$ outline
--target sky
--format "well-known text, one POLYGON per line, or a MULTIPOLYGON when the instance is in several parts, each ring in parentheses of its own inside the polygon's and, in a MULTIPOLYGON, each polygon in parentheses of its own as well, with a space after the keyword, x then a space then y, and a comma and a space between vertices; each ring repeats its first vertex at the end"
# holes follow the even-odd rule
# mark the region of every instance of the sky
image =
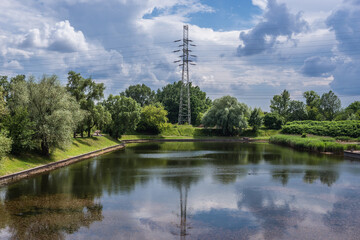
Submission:
POLYGON ((173 62, 179 59, 178 53, 173 53, 179 46, 173 41, 182 38, 183 24, 189 25, 189 37, 197 47, 190 48, 196 57, 197 66, 190 66, 190 79, 193 84, 199 86, 212 100, 228 94, 253 107, 259 107, 269 111, 270 99, 276 94, 280 94, 285 88, 289 91, 292 99, 303 100, 302 95, 304 91, 313 90, 321 94, 332 90, 340 97, 343 107, 360 98, 360 0, 106 0, 0 0, 0 75, 14 76, 18 74, 32 75, 39 79, 44 75, 56 74, 64 85, 67 81, 67 73, 71 70, 78 72, 84 77, 92 77, 93 81, 105 83, 106 89, 105 95, 118 94, 131 85, 144 83, 155 90, 173 82, 181 80, 181 68, 173 62))

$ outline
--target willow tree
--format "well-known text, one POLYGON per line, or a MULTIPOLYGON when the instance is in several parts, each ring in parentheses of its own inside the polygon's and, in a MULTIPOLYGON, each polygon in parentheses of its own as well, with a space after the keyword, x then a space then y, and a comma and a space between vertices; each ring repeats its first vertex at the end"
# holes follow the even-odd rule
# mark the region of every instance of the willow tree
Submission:
POLYGON ((214 100, 213 105, 205 114, 202 121, 205 127, 218 127, 222 129, 224 135, 234 135, 240 131, 247 127, 247 119, 249 116, 249 108, 245 104, 238 102, 235 97, 228 96, 224 96, 224 97, 214 100))
POLYGON ((36 132, 35 133, 35 137, 39 142, 41 146, 41 150, 44 155, 49 155, 50 151, 55 148, 63 149, 71 144, 72 140, 71 135, 82 118, 79 105, 73 97, 67 92, 65 88, 60 85, 57 76, 54 75, 50 76, 45 76, 37 83, 32 76, 28 81, 29 99, 29 115, 35 125, 36 132))

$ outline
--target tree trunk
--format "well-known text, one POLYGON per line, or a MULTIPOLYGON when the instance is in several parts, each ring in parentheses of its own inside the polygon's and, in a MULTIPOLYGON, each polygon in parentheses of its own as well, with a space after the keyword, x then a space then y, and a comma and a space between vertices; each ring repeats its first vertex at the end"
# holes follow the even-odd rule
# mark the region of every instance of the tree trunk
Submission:
POLYGON ((87 129, 88 135, 89 139, 91 136, 91 128, 89 128, 87 129))
POLYGON ((49 156, 49 148, 48 144, 46 140, 42 140, 41 143, 41 145, 42 155, 47 156, 49 156))
POLYGON ((76 130, 73 134, 73 137, 76 138, 76 130))

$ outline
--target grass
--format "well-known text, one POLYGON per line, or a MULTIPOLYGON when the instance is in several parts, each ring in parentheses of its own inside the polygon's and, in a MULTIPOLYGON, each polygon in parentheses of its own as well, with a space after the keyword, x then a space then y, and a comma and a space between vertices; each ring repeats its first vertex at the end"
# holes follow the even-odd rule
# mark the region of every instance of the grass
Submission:
POLYGON ((322 152, 328 152, 341 153, 345 150, 354 149, 360 149, 360 146, 356 144, 344 144, 336 142, 336 138, 329 137, 309 136, 304 138, 298 135, 286 135, 281 134, 270 137, 270 143, 288 146, 301 150, 313 151, 322 152))
POLYGON ((114 139, 106 135, 101 137, 79 138, 74 139, 71 145, 68 149, 64 150, 57 149, 52 153, 50 157, 44 157, 36 153, 26 153, 16 156, 10 155, 0 160, 0 176, 1 176, 17 172, 35 167, 49 163, 65 159, 71 157, 87 153, 93 151, 112 146, 119 144, 119 142, 114 139))
POLYGON ((159 134, 155 135, 151 135, 139 133, 135 133, 133 132, 128 134, 122 135, 121 140, 147 139, 188 139, 211 138, 235 138, 250 137, 259 140, 267 140, 273 135, 278 134, 280 130, 276 130, 262 129, 258 130, 256 133, 251 130, 253 129, 247 129, 241 134, 237 136, 223 136, 220 129, 208 129, 196 127, 189 125, 172 125, 164 130, 159 134))

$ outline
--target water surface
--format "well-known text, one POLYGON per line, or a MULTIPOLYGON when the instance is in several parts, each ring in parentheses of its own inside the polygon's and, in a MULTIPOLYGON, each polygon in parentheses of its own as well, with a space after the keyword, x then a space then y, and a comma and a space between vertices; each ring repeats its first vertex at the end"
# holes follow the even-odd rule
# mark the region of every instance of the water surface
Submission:
POLYGON ((268 144, 218 143, 149 143, 129 145, 126 149, 101 156, 0 188, 0 239, 359 239, 360 233, 360 163, 334 156, 304 153, 287 148, 268 144))

